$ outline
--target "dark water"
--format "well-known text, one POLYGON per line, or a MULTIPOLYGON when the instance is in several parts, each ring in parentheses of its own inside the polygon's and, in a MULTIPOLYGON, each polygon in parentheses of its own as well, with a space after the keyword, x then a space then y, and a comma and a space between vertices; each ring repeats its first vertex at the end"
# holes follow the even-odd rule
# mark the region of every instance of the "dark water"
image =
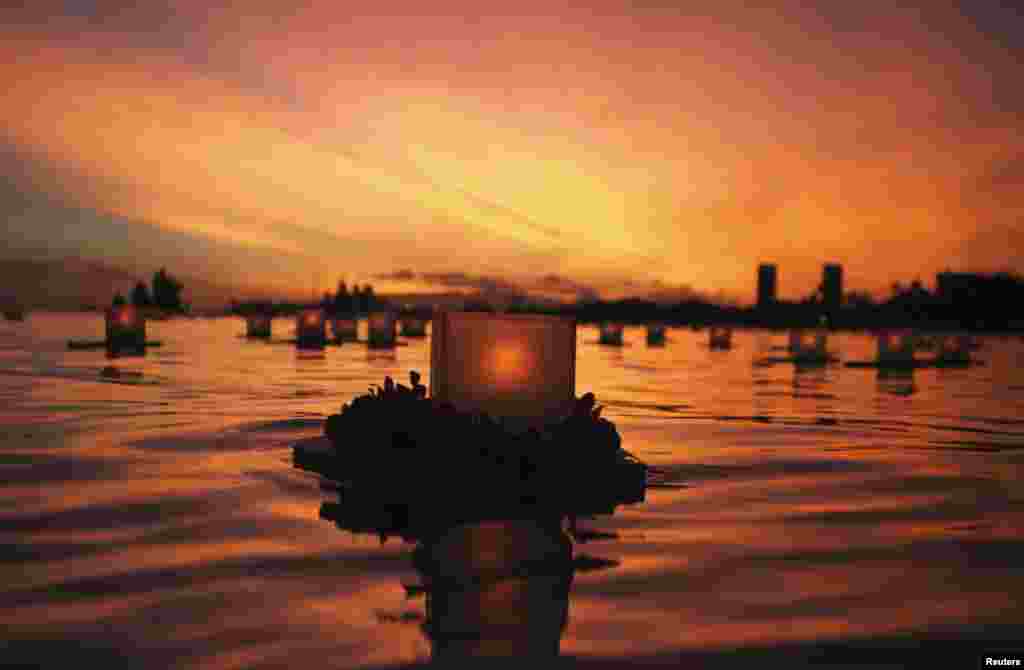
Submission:
MULTIPOLYGON (((559 646, 563 656, 615 660, 729 659, 730 649, 813 648, 835 640, 956 637, 1021 638, 1024 631, 1024 342, 987 337, 978 353, 985 366, 884 375, 873 370, 753 365, 783 334, 736 332, 732 351, 708 351, 705 333, 671 329, 665 348, 647 348, 641 329, 628 328, 621 350, 598 347, 596 329, 580 327, 576 392, 593 391, 630 451, 661 470, 662 486, 649 492, 647 502, 585 524, 610 536, 573 547, 593 568, 575 571, 559 646)), ((291 468, 291 443, 320 433, 322 418, 388 375, 404 380, 413 368, 429 379, 429 339, 416 340, 387 354, 352 344, 304 355, 287 345, 244 341, 239 319, 152 321, 149 335, 166 343, 143 358, 106 361, 102 351, 65 351, 67 338, 102 337, 102 320, 96 315, 31 314, 24 323, 0 322, 0 615, 8 645, 6 662, 56 666, 66 656, 85 666, 231 668, 376 666, 428 660, 432 646, 421 628, 426 606, 402 587, 419 579, 408 544, 349 534, 318 518, 320 503, 328 498, 315 478, 291 468), (100 376, 110 363, 121 371, 118 377, 100 376)), ((874 344, 866 335, 832 335, 829 347, 845 359, 871 358, 874 344)), ((276 320, 275 337, 289 337, 292 324, 276 320)))

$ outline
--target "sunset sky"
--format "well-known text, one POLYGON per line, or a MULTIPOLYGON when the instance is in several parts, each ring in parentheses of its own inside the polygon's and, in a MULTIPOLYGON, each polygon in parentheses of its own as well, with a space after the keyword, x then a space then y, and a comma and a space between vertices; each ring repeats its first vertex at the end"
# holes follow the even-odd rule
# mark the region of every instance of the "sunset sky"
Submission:
POLYGON ((262 3, 231 3, 214 10, 198 0, 134 3, 43 0, 0 11, 0 81, 5 92, 0 133, 0 219, 8 257, 42 248, 127 265, 167 267, 215 281, 262 288, 326 289, 338 280, 372 281, 379 292, 509 285, 567 293, 594 290, 605 296, 687 287, 753 301, 757 262, 778 262, 781 297, 800 298, 815 287, 824 261, 844 264, 848 288, 885 293, 891 283, 920 277, 930 286, 939 270, 1024 270, 1024 53, 1024 15, 1010 2, 923 3, 917 10, 891 3, 777 2, 774 9, 751 9, 748 2, 570 2, 518 0, 501 16, 493 3, 378 0, 372 3, 326 2, 298 10, 282 3, 278 14, 254 14, 262 3))

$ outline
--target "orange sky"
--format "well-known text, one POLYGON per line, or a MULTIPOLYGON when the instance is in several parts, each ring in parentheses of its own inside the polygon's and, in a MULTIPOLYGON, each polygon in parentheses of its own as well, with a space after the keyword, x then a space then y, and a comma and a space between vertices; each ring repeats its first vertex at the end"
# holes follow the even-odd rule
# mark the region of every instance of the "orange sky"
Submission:
POLYGON ((685 15, 668 2, 574 3, 528 0, 515 3, 516 16, 474 16, 478 2, 435 2, 424 16, 421 3, 384 0, 352 14, 348 3, 325 3, 275 16, 254 15, 251 3, 211 10, 196 1, 139 8, 114 2, 52 2, 7 14, 0 26, 0 78, 6 91, 0 166, 9 184, 0 201, 9 249, 73 246, 104 260, 169 263, 214 280, 254 286, 330 287, 341 277, 360 282, 408 268, 436 279, 374 283, 379 291, 446 287, 438 278, 453 272, 533 286, 549 274, 612 296, 632 286, 688 286, 752 301, 757 262, 778 262, 782 297, 800 297, 816 286, 823 261, 844 263, 848 288, 883 292, 894 280, 926 279, 943 268, 1024 271, 1024 138, 1024 102, 1016 82, 1022 58, 1011 37, 1024 22, 994 1, 981 0, 959 9, 856 9, 835 1, 810 12, 794 2, 755 12, 732 0, 716 1, 714 14, 685 15), (176 244, 146 240, 154 227, 174 231, 176 244))

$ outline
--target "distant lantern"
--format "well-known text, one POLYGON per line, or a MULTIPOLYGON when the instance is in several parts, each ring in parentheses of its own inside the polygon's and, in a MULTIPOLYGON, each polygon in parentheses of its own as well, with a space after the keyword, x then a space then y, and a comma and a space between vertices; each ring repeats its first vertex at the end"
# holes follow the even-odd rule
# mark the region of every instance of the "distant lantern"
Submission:
POLYGON ((246 317, 246 336, 254 338, 267 338, 271 337, 271 315, 262 314, 251 314, 246 317))
POLYGON ((357 339, 357 321, 353 318, 333 318, 330 320, 332 335, 335 342, 354 341, 357 339))
POLYGON ((624 328, 622 324, 616 323, 602 323, 600 326, 599 343, 607 345, 623 345, 623 332, 624 328))
POLYGON ((825 356, 827 352, 828 320, 824 317, 819 318, 819 325, 817 331, 815 332, 814 345, 812 353, 817 356, 825 356))
POLYGON ((804 350, 803 331, 799 329, 793 329, 789 331, 787 348, 789 353, 795 355, 802 353, 804 350))
POLYGON ((142 313, 134 307, 129 305, 117 305, 107 310, 105 321, 106 336, 105 341, 107 348, 116 351, 144 351, 146 342, 146 334, 145 319, 142 313))
POLYGON ((936 363, 966 363, 970 362, 970 352, 972 345, 970 336, 966 335, 961 335, 954 337, 944 337, 939 339, 937 348, 936 359, 936 363))
POLYGON ((307 348, 322 348, 326 342, 326 325, 322 308, 303 309, 298 315, 296 322, 296 346, 307 348))
POLYGON ((904 363, 913 361, 915 349, 917 348, 915 335, 908 332, 899 332, 894 335, 887 331, 882 331, 877 336, 877 357, 879 362, 884 363, 897 362, 904 363))
POLYGON ((646 331, 646 340, 648 345, 659 345, 665 343, 665 326, 660 324, 648 324, 646 331))
POLYGON ((713 349, 731 349, 731 338, 732 332, 731 328, 725 327, 716 327, 710 327, 709 336, 709 347, 713 349))
POLYGON ((815 334, 814 345, 812 352, 816 355, 824 356, 827 351, 827 333, 823 332, 819 332, 815 334))
POLYGON ((368 337, 367 341, 370 347, 391 347, 395 345, 396 339, 396 322, 395 315, 391 312, 372 312, 368 319, 368 337))
POLYGON ((426 336, 426 320, 418 317, 406 317, 401 319, 401 335, 405 337, 422 337, 426 336))
POLYGON ((574 319, 547 315, 497 314, 477 312, 441 312, 434 317, 431 341, 431 365, 430 394, 436 402, 449 402, 461 411, 480 411, 519 425, 535 426, 563 419, 571 411, 575 398, 576 325, 574 319))

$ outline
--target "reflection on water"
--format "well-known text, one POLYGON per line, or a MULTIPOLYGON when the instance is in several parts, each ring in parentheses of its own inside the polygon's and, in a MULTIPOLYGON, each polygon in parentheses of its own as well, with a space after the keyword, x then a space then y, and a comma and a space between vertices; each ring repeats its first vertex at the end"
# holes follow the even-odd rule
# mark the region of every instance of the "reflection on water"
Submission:
POLYGON ((502 520, 463 525, 448 530, 417 548, 415 563, 428 588, 426 592, 427 613, 423 628, 431 642, 433 658, 441 660, 479 656, 522 657, 558 656, 561 637, 568 620, 569 592, 573 573, 572 544, 560 525, 523 520, 516 521, 502 520))
POLYGON ((891 369, 879 368, 876 373, 877 387, 880 393, 886 393, 899 396, 908 396, 914 393, 916 389, 914 385, 914 369, 891 369))
MULTIPOLYGON (((872 645, 911 650, 971 639, 1024 640, 1024 575, 1024 418, 1024 341, 985 338, 983 368, 917 370, 903 377, 838 366, 806 371, 791 365, 754 366, 764 349, 786 345, 786 335, 735 331, 732 351, 710 352, 705 334, 669 328, 666 347, 647 348, 643 327, 626 327, 624 348, 598 347, 595 327, 579 328, 576 391, 593 391, 630 451, 658 468, 664 485, 649 492, 647 503, 620 510, 599 525, 617 539, 597 545, 609 568, 584 572, 574 560, 568 619, 560 638, 560 655, 621 668, 626 658, 669 665, 761 667, 775 650, 787 650, 781 665, 902 666, 901 661, 856 650, 872 645)), ((389 373, 398 379, 417 368, 429 385, 429 338, 412 339, 381 360, 356 343, 327 347, 316 360, 298 359, 293 345, 244 340, 240 318, 152 322, 150 336, 165 344, 141 357, 107 360, 103 351, 67 351, 68 338, 103 339, 102 316, 32 314, 22 324, 0 323, 0 567, 0 610, 10 666, 56 667, 68 661, 87 667, 318 668, 388 667, 426 661, 434 652, 420 625, 427 619, 425 598, 407 599, 401 584, 419 582, 406 545, 338 532, 317 517, 323 494, 314 479, 291 468, 289 445, 320 432, 321 420, 389 373), (101 374, 106 365, 118 368, 120 378, 101 374)), ((844 359, 873 359, 876 343, 864 334, 832 334, 828 346, 844 359)), ((523 585, 508 601, 557 604, 523 585)), ((500 590, 477 601, 505 599, 500 590)), ((541 619, 553 628, 558 614, 541 619)))
MULTIPOLYGON (((573 544, 558 512, 541 513, 524 509, 513 518, 487 516, 471 522, 431 510, 427 501, 417 508, 348 502, 349 492, 342 492, 338 503, 323 503, 319 516, 334 522, 339 528, 354 534, 377 535, 383 543, 389 535, 400 535, 404 541, 417 544, 410 557, 419 583, 403 585, 408 597, 425 596, 425 614, 421 617, 411 612, 381 616, 381 621, 423 621, 420 627, 430 644, 431 658, 438 664, 450 663, 459 666, 469 658, 508 659, 549 659, 559 655, 560 641, 569 619, 570 590, 575 572, 593 572, 617 566, 619 562, 587 555, 573 556, 573 544), (414 524, 417 517, 424 520, 419 528, 414 524)), ((615 538, 615 533, 577 529, 575 521, 569 526, 578 542, 615 538)))
POLYGON ((372 365, 394 365, 398 360, 398 354, 396 349, 392 348, 366 348, 366 361, 372 365))

